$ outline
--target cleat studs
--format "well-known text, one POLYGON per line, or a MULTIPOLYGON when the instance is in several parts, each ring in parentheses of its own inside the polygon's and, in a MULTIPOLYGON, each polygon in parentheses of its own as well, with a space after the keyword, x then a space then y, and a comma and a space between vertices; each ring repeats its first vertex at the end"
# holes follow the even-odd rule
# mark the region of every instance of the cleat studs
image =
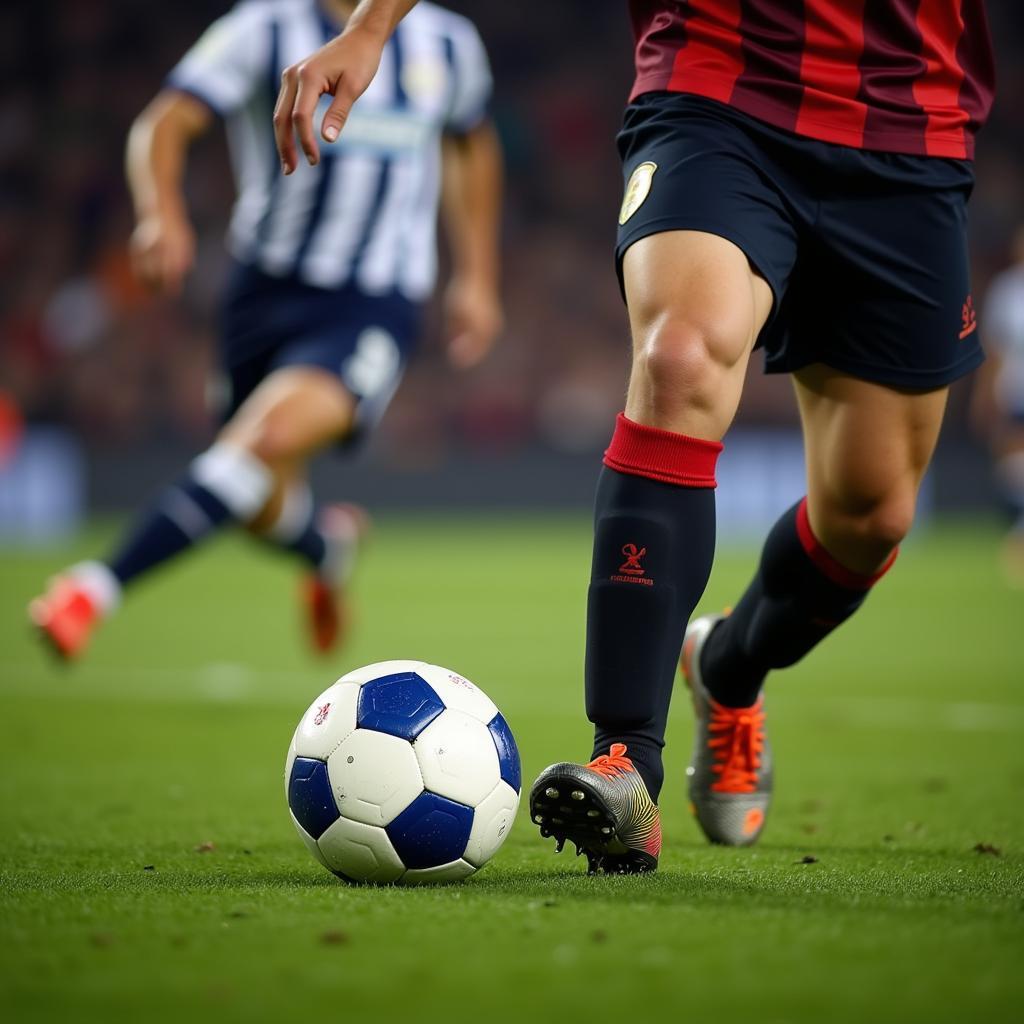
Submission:
POLYGON ((560 854, 563 850, 565 843, 565 837, 559 837, 556 842, 556 846, 555 850, 556 854, 560 854))
POLYGON ((585 797, 583 791, 578 790, 574 790, 571 794, 571 798, 576 801, 582 801, 585 797))
POLYGON ((607 826, 606 826, 601 829, 602 834, 608 835, 612 833, 612 828, 607 826))
POLYGON ((587 816, 591 818, 595 818, 599 816, 600 812, 596 809, 592 809, 587 811, 587 816))
POLYGON ((545 795, 550 799, 557 799, 559 796, 559 792, 556 788, 552 787, 548 787, 545 791, 545 795))
POLYGON ((564 820, 556 817, 553 817, 551 820, 552 823, 558 825, 564 824, 564 820))

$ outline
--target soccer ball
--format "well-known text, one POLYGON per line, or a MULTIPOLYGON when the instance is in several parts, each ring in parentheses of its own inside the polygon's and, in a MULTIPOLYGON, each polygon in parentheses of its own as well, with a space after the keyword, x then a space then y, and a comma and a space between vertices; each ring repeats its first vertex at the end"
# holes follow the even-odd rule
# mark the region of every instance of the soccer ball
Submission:
POLYGON ((290 815, 301 838, 318 861, 345 881, 412 884, 464 879, 478 870, 495 854, 508 834, 518 808, 521 785, 520 759, 512 732, 492 701, 470 681, 448 669, 418 661, 387 661, 351 671, 320 695, 305 713, 294 734, 286 762, 285 783, 290 815))

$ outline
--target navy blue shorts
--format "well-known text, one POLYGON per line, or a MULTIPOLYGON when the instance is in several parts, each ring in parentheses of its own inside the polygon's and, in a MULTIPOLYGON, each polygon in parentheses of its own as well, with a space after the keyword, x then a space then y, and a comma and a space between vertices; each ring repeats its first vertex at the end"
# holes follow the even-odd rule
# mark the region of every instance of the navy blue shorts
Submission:
POLYGON ((224 391, 219 403, 222 420, 230 419, 254 390, 272 371, 289 366, 319 367, 337 376, 357 401, 355 430, 349 440, 355 440, 378 423, 399 383, 421 329, 422 306, 400 295, 369 296, 350 286, 330 290, 311 286, 295 279, 269 276, 251 265, 236 263, 232 269, 222 307, 221 364, 224 374, 224 391))
POLYGON ((930 389, 944 386, 977 367, 983 360, 970 293, 965 207, 973 186, 972 164, 965 161, 864 151, 804 138, 772 127, 715 101, 683 94, 650 93, 628 106, 618 140, 626 184, 615 255, 621 283, 623 255, 630 245, 646 236, 670 230, 698 230, 721 236, 736 244, 773 289, 774 309, 757 343, 765 349, 767 372, 791 372, 817 361, 859 378, 902 389, 930 389))

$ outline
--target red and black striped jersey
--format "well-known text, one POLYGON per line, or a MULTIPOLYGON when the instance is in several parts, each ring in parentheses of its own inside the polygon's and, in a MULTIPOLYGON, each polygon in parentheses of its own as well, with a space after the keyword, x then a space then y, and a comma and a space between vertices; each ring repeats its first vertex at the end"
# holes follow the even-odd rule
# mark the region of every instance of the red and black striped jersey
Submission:
POLYGON ((636 78, 631 99, 653 90, 692 93, 718 100, 764 121, 797 134, 857 148, 942 157, 973 158, 974 136, 988 115, 994 92, 994 66, 983 0, 629 0, 636 43, 636 78))

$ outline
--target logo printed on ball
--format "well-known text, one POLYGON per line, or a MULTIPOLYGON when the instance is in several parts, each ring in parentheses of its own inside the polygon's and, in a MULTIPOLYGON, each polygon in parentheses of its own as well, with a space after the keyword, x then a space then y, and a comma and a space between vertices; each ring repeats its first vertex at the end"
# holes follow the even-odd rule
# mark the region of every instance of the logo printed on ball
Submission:
POLYGON ((314 725, 319 726, 323 724, 327 717, 331 706, 331 702, 327 702, 319 708, 314 718, 314 725))

